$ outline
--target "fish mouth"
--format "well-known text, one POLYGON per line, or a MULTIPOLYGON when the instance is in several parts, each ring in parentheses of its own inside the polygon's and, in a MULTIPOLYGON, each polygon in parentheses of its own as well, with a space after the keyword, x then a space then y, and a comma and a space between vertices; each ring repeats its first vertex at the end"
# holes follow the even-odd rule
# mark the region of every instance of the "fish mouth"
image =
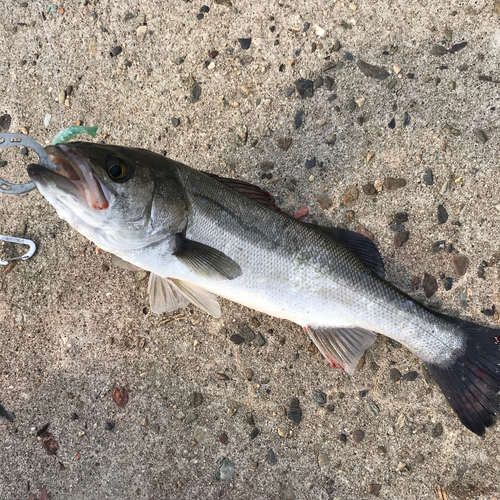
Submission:
POLYGON ((93 173, 86 159, 74 149, 70 146, 65 144, 59 144, 52 146, 47 146, 45 149, 49 158, 58 168, 54 171, 45 170, 40 167, 36 169, 32 168, 30 174, 35 182, 41 178, 55 183, 59 188, 73 193, 81 200, 85 202, 93 210, 104 210, 109 208, 109 202, 110 194, 108 190, 93 173), (65 180, 60 179, 61 175, 65 180), (44 170, 43 175, 40 170, 44 170))

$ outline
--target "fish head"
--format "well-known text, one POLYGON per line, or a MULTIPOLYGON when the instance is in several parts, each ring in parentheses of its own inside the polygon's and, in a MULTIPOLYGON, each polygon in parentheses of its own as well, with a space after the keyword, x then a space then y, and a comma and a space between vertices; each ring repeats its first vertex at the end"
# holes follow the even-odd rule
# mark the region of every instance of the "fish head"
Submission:
POLYGON ((180 188, 175 179, 158 175, 158 162, 166 159, 147 150, 82 142, 46 146, 45 150, 58 170, 50 170, 34 164, 28 166, 28 174, 41 193, 54 207, 59 215, 82 234, 106 251, 114 252, 142 248, 182 230, 188 216, 180 188))

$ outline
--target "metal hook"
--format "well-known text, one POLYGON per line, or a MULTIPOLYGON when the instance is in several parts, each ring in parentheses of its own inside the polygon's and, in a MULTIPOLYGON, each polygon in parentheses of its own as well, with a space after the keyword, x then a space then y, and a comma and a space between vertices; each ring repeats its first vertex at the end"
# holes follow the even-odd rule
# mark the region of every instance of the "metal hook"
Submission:
MULTIPOLYGON (((33 150, 39 156, 39 165, 51 170, 57 170, 57 166, 51 161, 42 145, 27 135, 11 133, 0 133, 0 149, 15 146, 24 146, 33 150)), ((31 191, 36 188, 35 184, 31 182, 20 184, 11 183, 0 178, 0 193, 9 194, 23 194, 31 191)), ((22 240, 26 242, 31 240, 22 240)))
POLYGON ((29 246, 29 250, 21 256, 10 258, 4 260, 0 259, 0 265, 8 265, 10 261, 19 260, 26 260, 30 258, 34 254, 36 250, 36 245, 33 241, 26 239, 8 236, 4 235, 0 235, 0 240, 6 241, 8 242, 21 244, 29 246))

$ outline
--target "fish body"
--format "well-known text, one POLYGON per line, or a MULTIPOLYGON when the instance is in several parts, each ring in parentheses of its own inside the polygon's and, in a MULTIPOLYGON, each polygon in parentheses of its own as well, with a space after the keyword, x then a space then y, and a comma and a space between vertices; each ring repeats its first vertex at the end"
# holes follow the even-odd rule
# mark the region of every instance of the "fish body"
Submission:
POLYGON ((399 341, 424 362, 441 387, 451 405, 468 428, 479 434, 491 423, 500 406, 497 393, 500 388, 500 331, 445 316, 430 310, 386 281, 382 260, 372 241, 356 233, 336 228, 325 228, 302 222, 281 212, 273 206, 266 193, 246 183, 209 175, 145 150, 80 143, 47 147, 48 154, 61 171, 57 174, 35 166, 28 168, 31 178, 62 217, 93 242, 128 263, 151 272, 149 291, 153 311, 170 311, 192 302, 215 316, 220 316, 217 295, 270 315, 292 321, 304 327, 319 349, 332 364, 339 364, 351 375, 359 359, 379 333, 399 341))

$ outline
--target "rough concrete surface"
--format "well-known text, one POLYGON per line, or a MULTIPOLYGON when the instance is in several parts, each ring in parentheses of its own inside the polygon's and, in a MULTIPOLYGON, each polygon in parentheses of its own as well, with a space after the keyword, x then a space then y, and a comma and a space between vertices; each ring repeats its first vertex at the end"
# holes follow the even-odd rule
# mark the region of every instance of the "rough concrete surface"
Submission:
MULTIPOLYGON (((99 124, 99 141, 151 149, 200 169, 253 182, 269 190, 289 214, 308 206, 310 214, 303 220, 371 231, 385 261, 390 281, 428 305, 453 315, 499 326, 492 305, 500 306, 498 257, 500 205, 498 187, 500 7, 490 0, 464 1, 354 0, 353 4, 330 0, 209 1, 201 19, 202 0, 66 1, 62 12, 45 13, 62 91, 72 85, 62 109, 65 126, 99 124), (396 249, 392 218, 399 212, 408 212, 409 240, 396 249), (314 81, 322 74, 324 81, 311 97, 300 98, 293 83, 301 78, 314 81), (437 291, 427 300, 421 284, 412 290, 412 280, 427 274, 437 279, 437 291), (383 68, 390 75, 382 80, 363 74, 357 60, 383 68), (460 278, 451 261, 454 255, 466 255, 469 267, 460 278), (202 89, 199 102, 190 102, 194 82, 202 89), (404 187, 389 189, 390 177, 407 181, 404 187), (382 190, 372 196, 362 186, 373 182, 382 190), (449 215, 445 223, 437 221, 440 203, 449 215), (288 151, 278 147, 280 139, 292 139, 288 151), (249 49, 242 49, 239 38, 252 38, 249 49), (300 111, 305 119, 295 130, 294 118, 300 111), (308 170, 304 164, 315 156, 317 163, 308 170), (123 47, 120 55, 109 55, 115 46, 123 47)), ((0 195, 0 234, 25 235, 39 245, 34 258, 0 271, 0 402, 16 419, 0 419, 0 499, 44 498, 43 487, 56 499, 371 499, 492 499, 500 496, 499 423, 478 438, 460 424, 437 386, 426 376, 422 363, 406 349, 379 337, 353 378, 328 366, 298 326, 221 300, 223 317, 216 320, 191 307, 160 317, 148 312, 147 280, 137 281, 133 272, 105 266, 111 259, 57 217, 52 207, 36 191, 20 197, 0 195), (229 341, 244 323, 267 340, 264 346, 229 341), (217 480, 214 473, 224 457, 236 466, 232 479, 217 480), (289 419, 290 400, 297 396, 303 416, 298 426, 289 419), (129 402, 122 408, 112 398, 114 388, 127 390, 129 402), (327 405, 319 405, 312 394, 318 389, 327 394, 327 405), (390 368, 398 369, 404 377, 397 383, 390 379, 390 368), (60 448, 50 455, 42 444, 54 446, 50 433, 60 448), (50 422, 44 435, 36 434, 50 422)), ((11 116, 10 132, 26 127, 31 137, 46 145, 61 127, 52 62, 36 2, 2 2, 0 41, 0 114, 11 116), (53 115, 48 128, 43 125, 47 113, 53 115)), ((0 156, 8 161, 0 176, 21 181, 26 158, 10 150, 0 156)), ((20 249, 0 244, 2 257, 20 249)), ((383 78, 385 71, 370 72, 383 78)))

